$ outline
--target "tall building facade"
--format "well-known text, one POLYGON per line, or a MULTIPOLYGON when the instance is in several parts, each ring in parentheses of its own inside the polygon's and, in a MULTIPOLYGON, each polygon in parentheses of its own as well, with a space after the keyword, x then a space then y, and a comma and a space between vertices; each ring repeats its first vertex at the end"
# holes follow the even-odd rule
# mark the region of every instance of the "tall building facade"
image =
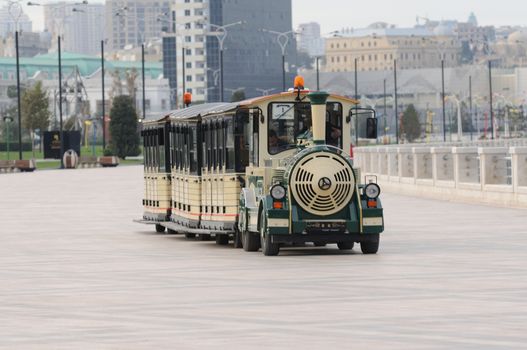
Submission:
POLYGON ((16 13, 12 10, 11 14, 7 5, 0 8, 0 37, 7 37, 7 35, 14 32, 18 29, 18 30, 24 32, 32 32, 32 23, 28 16, 24 12, 16 13), (16 19, 15 20, 14 16, 19 18, 16 19), (17 27, 17 21, 18 23, 18 28, 17 27))
MULTIPOLYGON (((213 102, 220 101, 221 70, 220 65, 220 44, 214 33, 218 33, 218 26, 228 26, 223 49, 224 67, 223 71, 224 87, 224 100, 229 101, 234 90, 244 90, 246 97, 260 96, 263 90, 269 90, 276 93, 282 89, 282 53, 275 35, 264 31, 263 29, 279 32, 292 31, 292 9, 291 0, 269 0, 264 2, 257 0, 174 0, 171 13, 165 21, 163 50, 164 54, 164 70, 180 102, 185 82, 185 92, 192 92, 194 102, 213 102), (175 57, 176 65, 172 62, 175 57)), ((291 86, 296 69, 296 41, 290 33, 286 54, 286 72, 287 86, 291 86)))
POLYGON ((51 33, 53 40, 52 47, 56 48, 58 35, 63 36, 63 50, 76 53, 90 55, 96 54, 100 52, 100 41, 104 38, 105 6, 102 4, 95 4, 81 5, 70 2, 56 2, 43 5, 45 30, 51 33))
POLYGON ((106 27, 106 33, 108 41, 109 49, 114 50, 122 49, 126 46, 140 46, 142 43, 154 38, 161 38, 162 29, 165 25, 160 19, 168 13, 169 14, 172 1, 166 0, 107 0, 105 9, 106 27))
POLYGON ((437 33, 424 28, 409 28, 377 27, 339 32, 339 35, 326 40, 326 62, 325 71, 330 72, 343 72, 354 71, 355 61, 357 59, 357 71, 379 71, 393 69, 394 60, 398 60, 398 68, 405 69, 413 69, 439 67, 443 59, 446 67, 451 67, 459 65, 461 58, 461 45, 455 36, 437 33))
MULTIPOLYGON (((262 29, 283 32, 292 31, 292 0, 246 0, 242 1, 232 0, 209 0, 209 19, 211 24, 218 25, 226 25, 244 20, 243 24, 228 28, 228 35, 224 44, 224 74, 225 100, 229 100, 233 90, 244 89, 246 97, 253 97, 261 95, 263 90, 270 90, 274 93, 282 91, 282 54, 281 49, 274 34, 263 32, 262 29)), ((220 97, 219 88, 214 73, 220 68, 219 55, 220 47, 217 39, 208 36, 206 45, 207 57, 207 88, 209 101, 219 101, 220 97)), ((292 81, 296 71, 296 40, 291 36, 286 50, 286 87, 292 87, 292 81)), ((213 31, 215 26, 210 26, 213 31)))
POLYGON ((299 34, 298 39, 298 50, 307 53, 312 57, 323 56, 325 51, 325 39, 321 37, 321 32, 320 25, 315 22, 311 22, 307 23, 299 24, 298 31, 299 34))
POLYGON ((181 97, 183 93, 183 80, 185 87, 185 92, 192 92, 194 101, 207 101, 207 62, 206 53, 207 37, 207 31, 210 29, 208 23, 209 3, 205 1, 175 0, 173 6, 172 19, 168 23, 173 38, 174 46, 168 47, 169 52, 173 50, 173 55, 177 62, 177 69, 175 75, 179 81, 179 90, 177 90, 177 96, 181 97))

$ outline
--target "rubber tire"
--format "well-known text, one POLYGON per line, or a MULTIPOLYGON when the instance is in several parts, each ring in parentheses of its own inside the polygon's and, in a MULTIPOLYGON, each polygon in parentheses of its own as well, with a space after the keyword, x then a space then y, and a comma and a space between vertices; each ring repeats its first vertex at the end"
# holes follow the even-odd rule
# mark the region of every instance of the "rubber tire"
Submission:
POLYGON ((352 250, 354 246, 354 242, 338 242, 337 245, 340 251, 341 250, 352 250))
POLYGON ((314 246, 317 247, 324 247, 328 244, 324 242, 313 242, 314 246))
POLYGON ((243 248, 242 236, 240 231, 238 230, 240 229, 235 228, 235 232, 233 236, 233 247, 237 249, 242 248, 243 248))
POLYGON ((222 246, 230 244, 229 243, 229 235, 225 234, 217 234, 215 238, 217 246, 218 245, 222 245, 222 246))
POLYGON ((279 244, 273 242, 272 244, 271 235, 267 233, 267 219, 263 210, 260 217, 260 235, 262 251, 265 256, 276 256, 279 254, 280 248, 279 244))
POLYGON ((185 233, 185 237, 188 239, 195 239, 196 235, 197 234, 191 233, 185 233))
POLYGON ((165 231, 165 227, 159 224, 156 224, 155 227, 157 233, 164 233, 165 231))
POLYGON ((167 232, 167 234, 173 235, 178 234, 178 232, 172 229, 168 229, 167 232))
POLYGON ((361 242, 361 250, 363 254, 376 254, 378 251, 380 241, 379 236, 380 235, 376 233, 377 239, 372 240, 374 241, 361 242))
POLYGON ((259 235, 248 231, 244 231, 242 235, 243 245, 243 249, 248 252, 255 252, 259 250, 260 246, 260 240, 259 235))

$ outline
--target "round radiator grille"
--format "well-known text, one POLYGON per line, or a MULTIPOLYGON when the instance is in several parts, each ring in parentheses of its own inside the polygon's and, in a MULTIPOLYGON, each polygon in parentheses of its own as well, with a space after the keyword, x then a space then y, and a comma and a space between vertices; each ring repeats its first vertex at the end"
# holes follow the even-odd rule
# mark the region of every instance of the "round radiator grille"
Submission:
POLYGON ((301 159, 294 167, 291 173, 290 182, 290 186, 293 196, 300 207, 306 211, 312 214, 324 216, 331 215, 340 211, 349 203, 353 195, 355 186, 355 181, 352 169, 348 162, 336 154, 325 152, 318 152, 309 155, 301 159))

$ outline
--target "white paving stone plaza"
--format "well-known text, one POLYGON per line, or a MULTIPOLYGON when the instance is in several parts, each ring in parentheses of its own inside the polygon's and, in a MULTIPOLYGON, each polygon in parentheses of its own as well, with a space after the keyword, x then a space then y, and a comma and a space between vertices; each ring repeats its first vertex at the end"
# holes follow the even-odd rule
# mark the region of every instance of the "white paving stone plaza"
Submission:
POLYGON ((152 228, 131 222, 141 216, 142 167, 99 169, 39 171, 31 174, 0 174, 0 348, 19 349, 372 349, 527 349, 527 211, 428 200, 384 194, 386 230, 382 237, 380 255, 363 256, 357 247, 350 253, 339 252, 335 246, 283 249, 279 257, 268 257, 206 242, 189 241, 180 236, 154 235, 152 228))

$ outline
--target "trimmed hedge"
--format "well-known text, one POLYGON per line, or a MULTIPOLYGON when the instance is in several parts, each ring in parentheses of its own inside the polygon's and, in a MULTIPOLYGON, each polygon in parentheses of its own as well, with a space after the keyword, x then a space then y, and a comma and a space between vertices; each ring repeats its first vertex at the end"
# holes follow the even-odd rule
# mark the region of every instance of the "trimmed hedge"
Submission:
MULTIPOLYGON (((17 153, 19 149, 18 145, 18 141, 12 141, 14 142, 10 142, 10 151, 17 151, 17 153)), ((31 144, 32 143, 22 143, 22 151, 28 151, 28 152, 32 151, 31 144)), ((0 152, 7 152, 7 143, 3 142, 0 142, 0 152)))

